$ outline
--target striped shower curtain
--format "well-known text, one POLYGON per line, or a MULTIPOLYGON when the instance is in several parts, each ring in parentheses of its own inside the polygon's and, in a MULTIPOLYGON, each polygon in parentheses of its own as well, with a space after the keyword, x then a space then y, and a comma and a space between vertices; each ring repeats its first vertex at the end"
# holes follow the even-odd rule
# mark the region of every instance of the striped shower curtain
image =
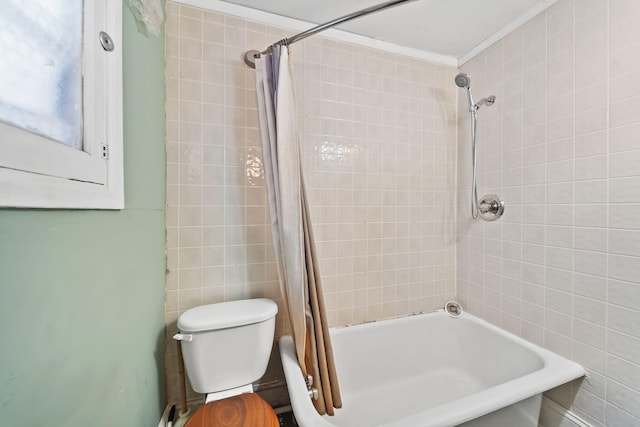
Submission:
POLYGON ((303 373, 312 375, 320 397, 313 403, 319 413, 333 415, 334 409, 342 406, 332 351, 308 205, 301 167, 301 157, 297 130, 292 61, 287 46, 276 46, 272 53, 256 58, 256 85, 265 178, 272 225, 273 241, 278 269, 281 292, 287 308, 297 355, 303 373))

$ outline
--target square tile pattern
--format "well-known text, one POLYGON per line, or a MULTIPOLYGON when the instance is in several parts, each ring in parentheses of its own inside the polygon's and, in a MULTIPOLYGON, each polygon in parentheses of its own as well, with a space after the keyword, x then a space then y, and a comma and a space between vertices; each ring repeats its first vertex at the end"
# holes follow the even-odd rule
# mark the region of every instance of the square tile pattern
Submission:
MULTIPOLYGON (((595 426, 640 426, 640 115, 640 3, 634 0, 561 0, 457 69, 315 36, 293 46, 301 152, 331 326, 354 324, 437 309, 456 295, 466 309, 529 340, 584 364, 590 379, 557 388, 548 395, 595 426), (502 220, 491 223, 470 220, 470 141, 466 97, 452 82, 458 70, 470 74, 475 96, 497 95, 496 105, 478 111, 478 193, 502 195, 507 207, 502 220)), ((168 1, 167 6, 166 48, 167 140, 167 282, 166 315, 168 338, 175 330, 177 316, 197 305, 250 297, 270 297, 280 305, 276 335, 287 333, 278 287, 265 192, 254 88, 254 72, 242 63, 243 51, 263 48, 289 34, 277 28, 168 1)), ((178 396, 175 347, 169 342, 167 360, 169 398, 178 396)), ((276 367, 266 377, 280 378, 276 367)))
MULTIPOLYGON (((467 309, 512 332, 585 365, 590 378, 552 391, 551 397, 594 426, 640 426, 640 364, 640 223, 636 214, 640 213, 640 127, 640 87, 632 82, 640 70, 640 3, 631 1, 561 0, 462 66, 460 70, 472 75, 474 91, 482 96, 495 94, 498 100, 492 108, 479 110, 479 194, 495 193, 507 200, 504 217, 496 223, 471 222, 466 208, 470 194, 470 138, 464 113, 458 117, 458 203, 456 261, 457 296, 467 309)), ((466 99, 459 97, 457 111, 464 111, 466 99)))
MULTIPOLYGON (((439 309, 455 295, 455 253, 456 89, 450 83, 457 69, 316 37, 293 46, 301 152, 330 326, 354 324, 439 309)), ((287 35, 284 30, 168 1, 166 35, 167 152, 167 255, 168 259, 166 317, 169 336, 175 332, 178 315, 197 305, 251 297, 270 297, 280 305, 276 335, 287 333, 275 264, 265 189, 254 87, 255 72, 241 61, 245 50, 260 48, 287 35)), ((169 396, 178 396, 175 345, 168 344, 169 396)))

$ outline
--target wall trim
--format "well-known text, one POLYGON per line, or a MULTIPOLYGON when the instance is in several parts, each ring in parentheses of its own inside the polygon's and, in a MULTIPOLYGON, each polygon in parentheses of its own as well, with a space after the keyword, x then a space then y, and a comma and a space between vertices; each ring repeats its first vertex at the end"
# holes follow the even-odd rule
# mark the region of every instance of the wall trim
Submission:
POLYGON ((567 427, 592 427, 592 425, 586 422, 572 412, 563 407, 545 396, 543 396, 539 426, 544 427, 560 426, 567 427))
MULTIPOLYGON (((290 18, 218 0, 172 0, 176 3, 197 7, 203 9, 227 14, 269 25, 280 27, 298 32, 306 30, 318 24, 290 18)), ((322 32, 322 36, 333 40, 345 42, 376 49, 387 52, 406 56, 416 59, 423 60, 437 64, 458 67, 458 58, 407 47, 336 29, 329 29, 322 32)), ((268 46, 255 46, 250 49, 263 50, 268 46)))
MULTIPOLYGON (((398 54, 438 64, 459 67, 461 66, 522 25, 557 2, 559 0, 541 0, 540 2, 475 46, 472 50, 458 58, 403 46, 336 29, 328 29, 323 32, 322 36, 333 40, 345 42, 376 49, 391 53, 398 54)), ((282 16, 219 0, 172 0, 173 2, 216 12, 223 13, 261 23, 299 32, 308 29, 318 24, 282 16)), ((252 48, 258 50, 264 49, 268 46, 257 46, 252 48)))
POLYGON ((498 41, 513 31, 523 25, 528 21, 557 2, 559 0, 543 0, 525 12, 514 20, 510 22, 495 33, 488 37, 477 45, 467 53, 459 58, 458 62, 460 67, 461 66, 472 59, 498 41))

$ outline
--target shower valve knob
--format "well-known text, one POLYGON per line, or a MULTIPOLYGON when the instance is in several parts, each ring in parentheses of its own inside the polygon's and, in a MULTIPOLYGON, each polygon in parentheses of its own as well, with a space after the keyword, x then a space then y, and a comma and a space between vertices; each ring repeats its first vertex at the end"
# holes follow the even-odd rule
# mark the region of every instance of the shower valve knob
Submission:
POLYGON ((494 194, 489 194, 482 197, 479 203, 478 208, 479 214, 482 219, 486 221, 494 221, 500 218, 504 212, 505 203, 500 197, 494 194))

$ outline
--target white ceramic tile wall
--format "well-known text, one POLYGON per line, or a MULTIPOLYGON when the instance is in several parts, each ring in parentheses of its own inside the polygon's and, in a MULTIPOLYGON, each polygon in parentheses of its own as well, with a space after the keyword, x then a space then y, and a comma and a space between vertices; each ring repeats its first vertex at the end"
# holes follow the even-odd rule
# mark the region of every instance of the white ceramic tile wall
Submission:
MULTIPOLYGON (((458 158, 459 172, 457 270, 458 298, 472 312, 526 338, 582 363, 589 370, 590 380, 552 391, 552 397, 596 426, 640 426, 640 216, 640 3, 634 0, 561 0, 460 68, 471 75, 476 96, 497 95, 496 105, 479 111, 479 194, 494 193, 502 195, 507 205, 503 220, 493 223, 471 222, 469 212, 470 148, 467 115, 459 116, 458 158)), ((458 111, 466 109, 466 98, 459 97, 458 111)))
MULTIPOLYGON (((457 69, 315 37, 293 46, 303 163, 331 326, 346 325, 441 308, 455 293, 455 270, 456 88, 451 83, 457 69)), ((280 302, 264 187, 254 88, 254 71, 245 66, 240 57, 247 49, 261 49, 286 35, 282 30, 229 16, 168 2, 166 35, 167 143, 167 230, 168 260, 166 318, 169 336, 175 331, 175 321, 182 311, 198 305, 242 298, 265 296, 280 302)), ((175 347, 168 340, 167 372, 170 399, 177 397, 175 347)), ((284 319, 279 315, 277 335, 287 331, 284 319)))

